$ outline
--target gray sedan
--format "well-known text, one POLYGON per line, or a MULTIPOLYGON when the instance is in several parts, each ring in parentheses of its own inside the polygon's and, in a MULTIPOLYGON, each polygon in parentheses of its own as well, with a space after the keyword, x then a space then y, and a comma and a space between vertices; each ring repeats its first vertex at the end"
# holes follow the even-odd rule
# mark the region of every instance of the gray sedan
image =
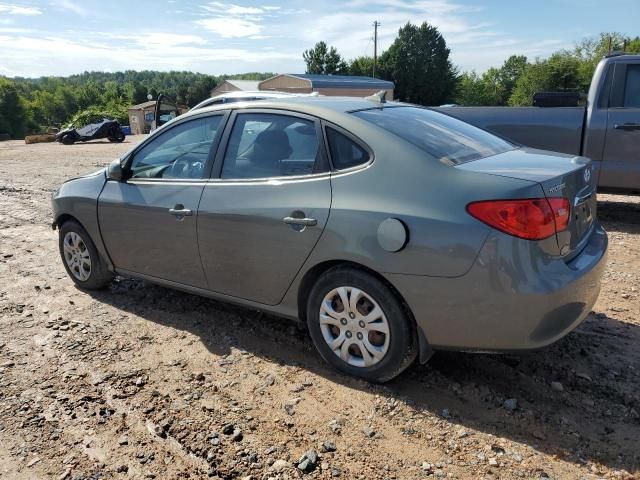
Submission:
POLYGON ((565 336, 585 318, 598 296, 608 237, 597 221, 594 177, 589 159, 517 147, 493 135, 444 114, 415 106, 373 99, 310 97, 258 101, 198 109, 171 121, 104 170, 65 182, 53 195, 54 227, 59 229, 59 249, 68 275, 81 288, 93 289, 107 286, 115 274, 140 278, 174 288, 259 309, 306 322, 317 351, 328 362, 345 373, 380 382, 394 378, 418 357, 424 363, 434 350, 511 351, 543 347, 565 336))

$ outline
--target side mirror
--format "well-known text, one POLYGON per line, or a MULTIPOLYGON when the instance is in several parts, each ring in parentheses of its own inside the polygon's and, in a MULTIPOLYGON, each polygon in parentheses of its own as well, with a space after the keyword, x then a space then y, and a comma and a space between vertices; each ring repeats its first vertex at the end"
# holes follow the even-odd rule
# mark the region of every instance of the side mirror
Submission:
POLYGON ((123 181, 123 171, 120 159, 116 159, 110 163, 107 169, 107 178, 110 180, 119 181, 123 181))

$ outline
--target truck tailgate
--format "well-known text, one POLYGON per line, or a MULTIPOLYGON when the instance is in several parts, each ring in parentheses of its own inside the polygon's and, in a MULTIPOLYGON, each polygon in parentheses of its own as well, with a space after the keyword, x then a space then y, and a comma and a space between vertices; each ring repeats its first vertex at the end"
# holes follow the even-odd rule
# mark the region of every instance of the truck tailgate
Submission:
POLYGON ((433 109, 494 133, 502 137, 528 147, 576 155, 581 155, 582 134, 585 111, 584 107, 565 107, 551 108, 529 107, 441 107, 433 109))

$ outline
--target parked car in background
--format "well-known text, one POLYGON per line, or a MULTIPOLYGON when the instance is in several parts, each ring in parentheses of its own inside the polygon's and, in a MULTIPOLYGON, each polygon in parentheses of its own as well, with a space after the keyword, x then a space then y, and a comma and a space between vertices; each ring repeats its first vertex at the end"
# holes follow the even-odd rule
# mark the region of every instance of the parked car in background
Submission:
POLYGON ((283 92, 269 91, 235 91, 218 95, 204 100, 192 108, 191 110, 195 110, 209 106, 232 103, 258 100, 284 98, 289 98, 297 96, 318 96, 316 92, 309 94, 299 94, 283 92))
POLYGON ((71 126, 61 131, 56 134, 56 141, 66 145, 70 145, 78 141, 82 142, 99 139, 106 138, 111 142, 124 142, 125 135, 118 121, 107 119, 101 119, 103 120, 78 128, 71 126))
POLYGON ((543 347, 566 335, 586 317, 598 296, 608 237, 596 219, 595 180, 589 159, 518 147, 487 132, 433 110, 373 98, 363 99, 341 97, 285 98, 226 104, 192 110, 155 132, 108 168, 66 182, 53 194, 54 228, 58 228, 60 256, 69 276, 81 288, 94 289, 106 286, 116 273, 306 321, 315 346, 326 361, 345 373, 380 382, 394 378, 418 357, 424 363, 435 349, 506 351, 543 347))
POLYGON ((640 55, 613 55, 605 58, 598 64, 592 80, 586 107, 468 107, 442 108, 441 111, 526 146, 588 157, 593 160, 594 172, 598 187, 628 191, 640 191, 640 55))

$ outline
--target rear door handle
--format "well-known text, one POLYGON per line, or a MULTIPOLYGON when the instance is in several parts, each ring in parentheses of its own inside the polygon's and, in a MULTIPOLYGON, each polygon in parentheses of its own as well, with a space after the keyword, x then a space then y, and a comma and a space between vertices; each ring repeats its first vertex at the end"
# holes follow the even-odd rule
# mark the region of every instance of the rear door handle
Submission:
POLYGON ((635 130, 640 130, 640 124, 636 123, 627 123, 623 124, 615 124, 613 129, 626 130, 630 131, 635 130))
POLYGON ((193 212, 189 209, 185 209, 183 205, 182 204, 178 204, 173 207, 169 209, 169 213, 176 216, 182 217, 187 216, 191 216, 193 212))
POLYGON ((313 226, 317 225, 317 219, 311 218, 305 218, 286 217, 282 219, 284 223, 289 225, 308 226, 313 226))

